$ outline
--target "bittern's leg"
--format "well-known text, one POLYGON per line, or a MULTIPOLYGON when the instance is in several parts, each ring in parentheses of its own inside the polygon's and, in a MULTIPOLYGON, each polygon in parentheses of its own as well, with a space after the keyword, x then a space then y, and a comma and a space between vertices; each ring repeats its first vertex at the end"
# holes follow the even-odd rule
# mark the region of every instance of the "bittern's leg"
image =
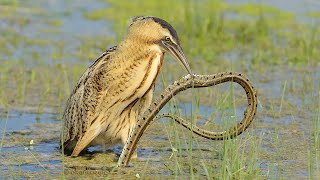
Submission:
MULTIPOLYGON (((123 132, 121 136, 121 140, 124 145, 125 145, 127 140, 128 140, 129 136, 132 132, 134 128, 134 126, 129 127, 131 126, 130 125, 126 128, 125 128, 122 130, 123 132)), ((131 157, 131 159, 135 159, 139 156, 137 156, 137 151, 136 149, 131 157)), ((129 120, 129 118, 128 116, 126 120, 129 120)))
MULTIPOLYGON (((141 98, 137 104, 138 105, 133 108, 134 109, 136 109, 138 113, 139 114, 135 117, 138 119, 138 117, 143 115, 143 114, 149 107, 152 102, 153 94, 155 86, 154 84, 149 91, 141 98)), ((138 157, 137 152, 137 148, 133 153, 131 159, 136 159, 138 157)), ((133 126, 130 133, 134 130, 134 128, 133 126)))
MULTIPOLYGON (((147 109, 150 105, 152 101, 153 94, 154 88, 154 84, 149 91, 135 103, 131 109, 130 108, 124 120, 126 122, 124 123, 126 127, 122 127, 121 133, 121 140, 123 144, 127 144, 126 143, 131 133, 134 129, 139 115, 140 117, 147 109)), ((130 157, 133 159, 137 158, 137 152, 136 150, 132 153, 134 154, 130 157)))

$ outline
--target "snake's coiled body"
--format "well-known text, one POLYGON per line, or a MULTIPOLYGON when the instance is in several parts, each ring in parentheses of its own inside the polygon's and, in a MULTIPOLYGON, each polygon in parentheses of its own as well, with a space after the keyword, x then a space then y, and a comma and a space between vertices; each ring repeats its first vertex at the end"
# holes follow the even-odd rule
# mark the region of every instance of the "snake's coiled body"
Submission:
POLYGON ((246 77, 239 73, 227 72, 210 75, 188 75, 175 82, 171 85, 167 87, 163 93, 154 101, 142 117, 140 117, 133 131, 127 141, 124 147, 121 155, 118 161, 118 166, 125 166, 128 164, 133 153, 136 148, 137 144, 144 132, 156 115, 169 100, 176 94, 189 88, 193 88, 208 87, 227 82, 235 82, 242 86, 246 93, 248 102, 248 106, 245 112, 244 117, 235 127, 231 128, 227 131, 217 132, 213 132, 205 130, 193 125, 179 117, 172 115, 160 115, 159 118, 164 117, 168 117, 172 118, 176 121, 181 124, 185 127, 191 130, 195 133, 203 137, 214 140, 221 140, 235 137, 243 132, 248 128, 252 121, 256 113, 257 109, 257 96, 256 92, 250 82, 246 77))

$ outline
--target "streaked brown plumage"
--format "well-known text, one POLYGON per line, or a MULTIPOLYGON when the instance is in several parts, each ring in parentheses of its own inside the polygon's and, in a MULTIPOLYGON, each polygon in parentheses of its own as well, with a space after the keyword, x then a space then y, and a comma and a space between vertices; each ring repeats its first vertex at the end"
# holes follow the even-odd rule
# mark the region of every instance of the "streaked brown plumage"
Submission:
POLYGON ((162 65, 164 54, 167 51, 180 61, 190 74, 190 68, 179 44, 178 36, 173 28, 165 21, 159 18, 147 16, 142 16, 134 18, 128 28, 128 32, 125 38, 119 45, 108 50, 99 57, 85 72, 80 78, 76 86, 68 99, 63 117, 64 121, 64 129, 61 135, 61 148, 70 152, 72 156, 78 156, 81 151, 87 147, 93 145, 105 145, 109 146, 119 142, 125 143, 128 137, 130 132, 136 124, 137 117, 147 109, 151 103, 154 89, 154 84, 162 65))

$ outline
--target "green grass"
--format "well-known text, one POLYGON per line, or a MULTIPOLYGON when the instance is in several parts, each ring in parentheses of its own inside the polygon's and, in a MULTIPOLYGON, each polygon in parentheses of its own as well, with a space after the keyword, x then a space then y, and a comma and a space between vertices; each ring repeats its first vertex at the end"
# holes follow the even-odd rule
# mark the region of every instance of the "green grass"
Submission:
POLYGON ((226 52, 239 51, 245 53, 260 52, 260 57, 251 62, 261 64, 300 63, 305 64, 309 62, 316 62, 316 57, 318 57, 317 47, 319 47, 319 43, 314 35, 318 33, 320 27, 314 27, 311 32, 309 27, 296 22, 293 14, 273 7, 251 4, 237 6, 228 4, 221 1, 209 1, 201 2, 189 1, 185 3, 178 1, 173 2, 169 1, 155 2, 152 1, 148 2, 133 1, 124 3, 119 1, 109 0, 108 2, 112 8, 100 9, 85 14, 85 17, 92 19, 91 16, 96 17, 93 19, 106 19, 117 23, 113 24, 115 32, 119 34, 119 39, 125 33, 128 17, 135 15, 153 15, 161 17, 172 23, 179 33, 183 48, 188 49, 187 53, 187 57, 191 58, 196 57, 213 64, 216 62, 220 63, 225 60, 221 55, 226 52), (165 11, 170 3, 170 11, 175 13, 175 17, 165 11), (228 18, 224 15, 228 13, 235 13, 235 18, 228 18), (282 48, 277 47, 282 44, 282 48), (308 54, 309 58, 305 58, 308 54))
MULTIPOLYGON (((170 5, 171 11, 176 13, 176 17, 164 12, 170 1, 137 3, 123 3, 118 1, 108 0, 112 8, 101 9, 85 14, 86 18, 102 19, 106 17, 116 23, 112 26, 120 39, 125 32, 127 18, 133 15, 152 15, 159 16, 170 22, 174 22, 173 26, 176 28, 181 38, 182 45, 189 59, 199 59, 208 66, 218 65, 230 69, 231 65, 223 55, 228 52, 242 52, 233 66, 237 70, 251 71, 256 68, 263 71, 263 67, 267 67, 272 70, 272 66, 289 64, 296 67, 307 65, 317 64, 319 44, 318 35, 319 28, 315 26, 311 27, 297 23, 293 14, 289 12, 285 12, 276 8, 252 4, 237 6, 226 4, 220 1, 210 1, 198 3, 193 1, 184 2, 176 1, 170 5), (227 19, 223 13, 234 12, 241 18, 227 19)), ((223 142, 222 155, 222 161, 217 172, 210 170, 210 165, 202 164, 207 176, 216 177, 220 179, 241 178, 261 178, 261 171, 255 160, 260 157, 263 136, 253 134, 242 137, 249 139, 246 144, 239 140, 232 140, 223 142)), ((190 138, 186 141, 181 141, 181 134, 177 129, 173 129, 174 133, 174 139, 170 135, 172 149, 178 149, 173 153, 175 158, 173 167, 168 168, 173 171, 175 176, 184 176, 185 171, 189 172, 190 178, 200 176, 192 170, 198 166, 192 155, 192 146, 194 142, 187 133, 185 137, 190 138), (189 144, 187 149, 189 162, 186 168, 182 148, 184 144, 189 144)), ((283 177, 280 170, 283 166, 280 158, 283 154, 283 140, 280 134, 282 128, 275 122, 274 127, 273 138, 275 149, 274 162, 270 161, 267 177, 276 178, 283 177)), ((285 98, 287 94, 287 81, 284 82, 281 94, 278 99, 272 100, 270 111, 275 121, 282 117, 286 112, 290 103, 285 98)), ((216 72, 214 67, 210 69, 205 68, 202 64, 191 61, 191 66, 199 72, 216 72)), ((233 113, 236 109, 232 103, 232 99, 228 99, 217 108, 221 109, 229 107, 233 113)), ((225 115, 226 124, 230 126, 230 121, 234 115, 230 113, 225 115)), ((315 164, 312 159, 313 155, 306 160, 311 164, 315 164)), ((190 119, 194 121, 195 117, 191 115, 190 119)), ((311 85, 304 85, 303 90, 311 85)), ((172 80, 178 77, 173 75, 172 80)), ((305 103, 310 105, 310 100, 305 103)), ((309 94, 307 90, 302 92, 309 94)), ((196 100, 200 98, 197 94, 196 100)), ((200 101, 195 100, 196 104, 200 101)))
MULTIPOLYGON (((70 40, 61 39, 63 23, 62 18, 70 16, 69 12, 47 12, 37 6, 28 5, 28 2, 4 1, 0 2, 0 21, 8 24, 0 29, 0 60, 1 64, 0 79, 0 107, 3 112, 19 107, 35 107, 35 112, 41 114, 49 107, 62 116, 64 104, 79 77, 94 59, 108 47, 117 44, 124 36, 129 17, 140 15, 152 15, 161 17, 174 26, 179 35, 181 43, 194 72, 201 74, 210 74, 229 70, 242 72, 249 77, 258 91, 259 103, 258 115, 250 129, 236 139, 220 142, 215 142, 192 137, 192 134, 170 121, 164 125, 163 132, 169 140, 166 145, 171 148, 171 155, 162 158, 160 167, 171 173, 174 178, 191 177, 198 179, 206 178, 229 179, 268 179, 288 178, 301 169, 307 171, 308 178, 320 176, 320 153, 320 108, 319 77, 315 76, 319 67, 320 51, 319 24, 305 24, 297 22, 295 14, 275 7, 258 4, 233 5, 220 0, 206 1, 145 1, 135 0, 128 2, 112 0, 102 0, 108 4, 91 11, 84 10, 83 17, 90 21, 110 21, 114 35, 107 36, 95 33, 94 26, 91 36, 74 37, 70 40), (42 35, 34 38, 20 32, 31 27, 42 35), (196 149, 203 146, 209 150, 205 156, 196 149), (286 160, 295 160, 294 164, 287 164, 286 160), (46 25, 37 29, 38 22, 46 25), (289 123, 283 123, 288 119, 289 123)), ((242 91, 232 85, 227 87, 216 87, 203 90, 194 90, 183 93, 168 103, 166 111, 178 114, 194 123, 198 123, 201 105, 214 106, 212 112, 205 117, 207 121, 205 127, 209 129, 216 127, 218 113, 222 114, 221 129, 234 125, 236 111, 244 103, 242 91), (180 107, 180 102, 192 102, 191 111, 180 107)), ((184 70, 179 70, 177 64, 167 58, 158 83, 164 87, 185 74, 184 70)), ((148 167, 154 165, 152 152, 145 164, 143 171, 137 173, 142 177, 148 177, 148 167)), ((308 12, 307 16, 318 17, 318 12, 308 12)))
MULTIPOLYGON (((232 178, 239 179, 256 178, 260 177, 260 171, 257 166, 257 162, 256 160, 259 156, 262 138, 262 135, 258 136, 250 133, 238 139, 234 139, 226 141, 216 141, 204 140, 201 138, 191 138, 190 133, 183 130, 180 126, 175 123, 169 123, 165 129, 172 149, 171 166, 167 164, 165 166, 171 171, 174 176, 179 177, 189 176, 198 179, 202 177, 201 171, 204 170, 207 178, 213 177, 217 177, 220 179, 228 179, 232 178), (204 143, 210 145, 204 147, 214 147, 209 149, 212 159, 208 160, 204 155, 198 152, 194 152, 191 147, 195 146, 197 148, 202 147, 204 143), (193 157, 196 157, 200 155, 201 161, 193 160, 193 157), (218 159, 214 158, 217 151, 219 152, 218 159), (188 156, 188 160, 186 160, 186 155, 188 156), (249 153, 251 157, 247 157, 249 153)), ((223 117, 221 126, 225 129, 235 125, 235 117, 236 105, 233 85, 231 83, 229 92, 222 93, 221 97, 214 97, 215 101, 219 101, 222 99, 227 99, 217 107, 224 114, 223 117)), ((174 113, 175 108, 179 116, 182 116, 189 120, 189 122, 196 123, 198 119, 199 103, 195 103, 194 112, 193 116, 188 112, 189 116, 184 116, 183 109, 173 107, 179 107, 180 101, 176 99, 167 107, 167 111, 174 113)), ((194 94, 197 102, 199 102, 201 98, 198 94, 205 94, 195 90, 194 94)), ((214 87, 218 89, 222 86, 214 87)), ((209 91, 209 89, 203 91, 209 91)))

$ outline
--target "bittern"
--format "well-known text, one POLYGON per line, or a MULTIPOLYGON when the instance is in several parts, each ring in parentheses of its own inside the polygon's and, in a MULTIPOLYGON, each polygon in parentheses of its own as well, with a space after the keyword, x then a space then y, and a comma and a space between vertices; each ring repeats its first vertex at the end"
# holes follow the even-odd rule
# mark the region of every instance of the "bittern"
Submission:
POLYGON ((71 156, 78 156, 81 151, 92 145, 97 145, 110 146, 121 142, 125 144, 132 130, 136 124, 138 116, 142 114, 150 105, 152 100, 154 90, 155 82, 162 66, 164 56, 165 52, 168 52, 183 65, 187 72, 191 74, 191 71, 185 55, 180 45, 178 35, 172 26, 167 22, 157 17, 147 16, 140 16, 132 19, 124 39, 119 45, 109 49, 100 56, 84 73, 80 78, 76 86, 73 90, 67 102, 63 116, 64 122, 64 129, 61 135, 61 148, 67 152, 72 152, 71 156))

